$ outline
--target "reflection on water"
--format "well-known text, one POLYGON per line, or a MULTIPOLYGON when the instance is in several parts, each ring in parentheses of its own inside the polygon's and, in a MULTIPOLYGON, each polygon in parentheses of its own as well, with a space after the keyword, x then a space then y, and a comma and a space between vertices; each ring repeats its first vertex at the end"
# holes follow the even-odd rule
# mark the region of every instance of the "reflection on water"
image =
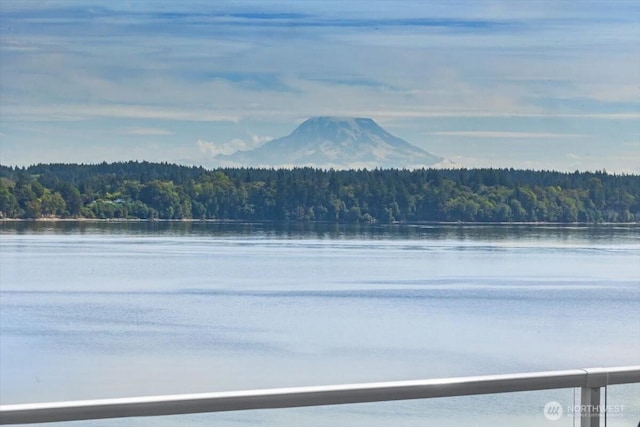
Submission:
POLYGON ((411 225, 395 224, 372 225, 368 224, 343 224, 304 222, 280 223, 256 223, 201 221, 115 221, 1 221, 0 233, 52 233, 92 234, 155 235, 194 236, 201 235, 227 237, 250 236, 254 238, 338 239, 353 238, 394 240, 417 239, 444 240, 471 240, 510 241, 517 240, 556 239, 562 241, 589 240, 597 239, 621 241, 621 239, 637 243, 640 239, 640 225, 561 225, 495 224, 480 225, 450 224, 415 224, 411 225))
MULTIPOLYGON (((2 403, 246 389, 301 385, 379 381, 640 364, 640 236, 636 227, 467 226, 463 225, 371 226, 300 224, 144 223, 11 222, 0 225, 0 392, 2 403)), ((328 425, 526 425, 545 425, 541 409, 549 399, 571 403, 572 389, 542 392, 337 407, 117 421, 103 425, 328 425)), ((610 425, 633 425, 630 420, 640 418, 639 387, 612 389, 609 400, 625 402, 628 417, 608 421, 610 425)), ((552 425, 572 425, 570 417, 552 425)))

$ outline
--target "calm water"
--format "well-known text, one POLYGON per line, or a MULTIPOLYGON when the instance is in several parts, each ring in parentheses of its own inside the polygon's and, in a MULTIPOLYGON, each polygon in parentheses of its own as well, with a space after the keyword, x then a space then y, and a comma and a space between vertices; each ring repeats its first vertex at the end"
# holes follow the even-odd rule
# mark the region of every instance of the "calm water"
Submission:
MULTIPOLYGON (((12 403, 411 379, 640 364, 640 227, 429 226, 358 227, 196 223, 76 223, 39 224, 0 223, 0 396, 2 403, 12 403)), ((551 423, 542 416, 542 406, 551 399, 570 406, 574 390, 551 391, 389 403, 96 422, 91 425, 348 426, 573 425, 570 416, 551 423)), ((608 419, 608 425, 635 426, 640 418, 640 387, 618 386, 609 388, 608 403, 625 404, 624 414, 608 419)))

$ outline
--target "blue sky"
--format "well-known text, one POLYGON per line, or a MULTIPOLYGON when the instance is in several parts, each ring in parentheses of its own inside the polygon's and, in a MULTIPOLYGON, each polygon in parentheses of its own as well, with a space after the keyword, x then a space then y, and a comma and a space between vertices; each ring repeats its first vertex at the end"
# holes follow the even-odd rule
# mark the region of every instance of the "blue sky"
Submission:
POLYGON ((93 162, 125 160, 165 161, 212 166, 216 154, 251 148, 291 131, 309 116, 336 115, 371 117, 397 136, 466 167, 506 167, 565 170, 602 170, 640 174, 640 2, 620 0, 590 0, 306 1, 1 1, 0 8, 0 163, 11 165, 27 165, 40 162, 93 162))

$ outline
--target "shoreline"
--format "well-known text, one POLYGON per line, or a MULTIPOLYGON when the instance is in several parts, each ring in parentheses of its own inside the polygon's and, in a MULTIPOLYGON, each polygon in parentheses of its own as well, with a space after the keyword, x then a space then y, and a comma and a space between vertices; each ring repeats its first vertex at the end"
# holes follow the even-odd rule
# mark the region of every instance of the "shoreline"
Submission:
POLYGON ((9 223, 98 223, 102 224, 107 223, 200 223, 227 224, 323 224, 373 226, 399 226, 444 225, 449 226, 453 225, 468 226, 556 226, 560 227, 569 226, 596 226, 640 226, 640 222, 601 222, 595 223, 579 222, 479 222, 451 221, 453 222, 439 221, 393 222, 389 223, 375 222, 338 222, 316 221, 284 221, 260 220, 203 219, 152 219, 130 218, 99 219, 95 218, 34 218, 30 219, 20 218, 0 218, 0 224, 9 223))

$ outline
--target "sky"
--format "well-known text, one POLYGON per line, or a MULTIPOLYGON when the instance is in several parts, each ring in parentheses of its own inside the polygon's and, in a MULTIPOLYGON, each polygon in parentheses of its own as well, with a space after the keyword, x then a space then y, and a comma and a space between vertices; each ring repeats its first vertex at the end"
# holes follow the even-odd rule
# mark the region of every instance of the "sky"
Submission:
POLYGON ((464 167, 507 167, 566 171, 603 170, 619 173, 640 173, 640 2, 633 0, 526 0, 206 1, 127 0, 111 1, 72 1, 0 0, 0 164, 21 166, 55 162, 91 163, 133 160, 161 161, 214 167, 217 154, 249 149, 289 133, 309 116, 369 116, 394 135, 464 167))

